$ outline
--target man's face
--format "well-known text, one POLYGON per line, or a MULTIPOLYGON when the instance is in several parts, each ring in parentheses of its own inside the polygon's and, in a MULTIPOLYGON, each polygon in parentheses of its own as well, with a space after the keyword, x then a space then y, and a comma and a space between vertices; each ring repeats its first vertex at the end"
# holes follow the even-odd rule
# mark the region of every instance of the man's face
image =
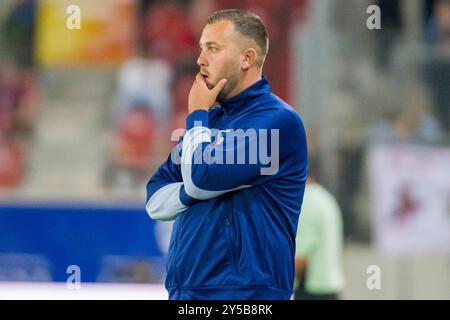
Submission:
POLYGON ((243 49, 239 45, 242 41, 242 37, 234 28, 233 22, 227 20, 223 20, 215 23, 206 25, 202 33, 199 43, 201 52, 196 63, 200 66, 200 72, 204 79, 209 89, 212 89, 221 79, 225 78, 228 80, 225 86, 219 94, 217 100, 220 101, 228 97, 235 88, 239 82, 241 69, 240 64, 240 56, 243 49))

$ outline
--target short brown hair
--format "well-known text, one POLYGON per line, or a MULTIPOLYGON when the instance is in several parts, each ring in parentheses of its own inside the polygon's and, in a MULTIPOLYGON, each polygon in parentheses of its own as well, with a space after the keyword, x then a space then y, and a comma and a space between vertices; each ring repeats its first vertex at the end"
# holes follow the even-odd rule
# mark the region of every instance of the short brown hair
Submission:
POLYGON ((257 63, 260 67, 264 64, 265 57, 268 51, 269 42, 267 30, 261 18, 256 14, 246 11, 238 9, 225 9, 223 10, 216 11, 209 16, 207 20, 207 24, 211 24, 223 20, 228 20, 232 22, 239 33, 255 41, 260 50, 260 58, 257 63))

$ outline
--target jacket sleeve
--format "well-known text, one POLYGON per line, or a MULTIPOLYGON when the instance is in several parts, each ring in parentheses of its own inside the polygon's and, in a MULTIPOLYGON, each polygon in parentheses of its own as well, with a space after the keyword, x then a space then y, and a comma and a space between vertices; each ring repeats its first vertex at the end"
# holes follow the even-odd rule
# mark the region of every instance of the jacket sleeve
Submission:
POLYGON ((181 172, 186 194, 195 199, 206 199, 219 196, 225 193, 245 188, 251 187, 253 182, 263 175, 272 176, 278 173, 280 162, 294 152, 299 143, 305 139, 301 130, 302 125, 292 113, 286 110, 277 110, 269 118, 267 114, 256 117, 251 121, 252 128, 214 134, 209 127, 208 118, 208 111, 198 110, 193 112, 187 117, 186 132, 184 136, 182 147, 181 172), (270 157, 266 156, 270 153, 270 157))
MULTIPOLYGON (((147 196, 146 208, 147 212, 152 219, 166 221, 174 220, 177 216, 189 206, 199 201, 192 198, 186 194, 183 182, 182 181, 180 169, 172 160, 172 152, 168 158, 157 170, 150 179, 146 186, 147 196)), ((181 145, 177 144, 172 151, 173 152, 181 145)))

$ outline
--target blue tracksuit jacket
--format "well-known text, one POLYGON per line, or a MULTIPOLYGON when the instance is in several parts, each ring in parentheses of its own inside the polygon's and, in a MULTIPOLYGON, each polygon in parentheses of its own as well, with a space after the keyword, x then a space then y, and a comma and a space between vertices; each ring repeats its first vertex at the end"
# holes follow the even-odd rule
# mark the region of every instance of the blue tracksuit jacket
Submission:
POLYGON ((154 220, 175 220, 172 232, 168 256, 166 284, 170 299, 222 299, 226 300, 243 299, 291 299, 294 279, 295 238, 307 175, 307 151, 305 130, 300 117, 295 110, 271 92, 268 80, 264 77, 242 92, 208 111, 200 110, 194 111, 187 117, 186 132, 165 163, 160 166, 147 185, 147 211, 154 220), (228 135, 237 129, 257 135, 247 134, 241 139, 228 135), (267 145, 267 152, 259 153, 255 162, 255 145, 259 151, 265 149, 258 144, 267 145), (272 158, 269 164, 266 158, 269 154, 272 158))

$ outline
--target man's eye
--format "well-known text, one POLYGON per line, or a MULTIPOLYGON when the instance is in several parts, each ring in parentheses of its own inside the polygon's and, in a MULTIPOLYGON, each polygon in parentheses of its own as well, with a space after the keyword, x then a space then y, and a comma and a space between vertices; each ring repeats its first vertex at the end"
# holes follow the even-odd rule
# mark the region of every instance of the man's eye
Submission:
POLYGON ((209 50, 212 52, 217 52, 218 49, 214 47, 209 47, 209 50))

